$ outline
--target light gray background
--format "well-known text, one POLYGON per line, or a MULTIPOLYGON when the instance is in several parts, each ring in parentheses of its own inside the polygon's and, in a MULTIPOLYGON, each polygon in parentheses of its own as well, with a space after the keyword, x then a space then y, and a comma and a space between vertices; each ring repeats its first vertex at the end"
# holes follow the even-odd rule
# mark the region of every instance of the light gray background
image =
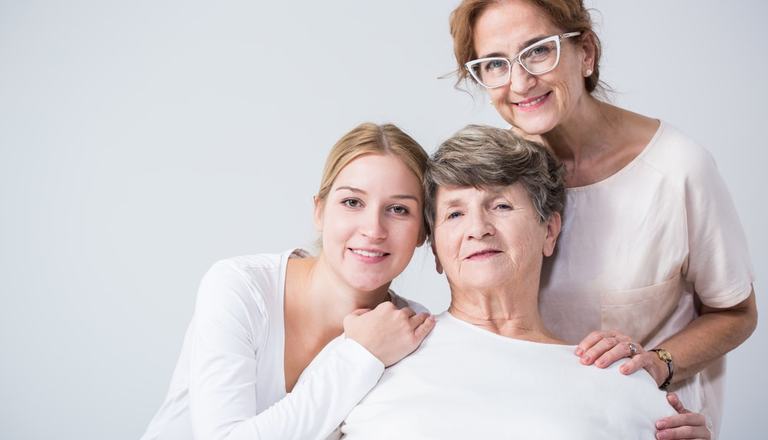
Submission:
MULTIPOLYGON (((4 439, 137 439, 163 398, 188 323, 199 278, 215 260, 233 255, 274 251, 312 243, 311 204, 325 154, 338 137, 361 121, 396 122, 432 151, 437 143, 470 121, 504 125, 481 95, 474 100, 436 77, 454 69, 446 18, 458 1, 207 2, 193 1, 4 1, 0 1, 0 435, 4 439)), ((621 105, 674 124, 712 150, 732 194, 750 242, 759 293, 766 277, 766 115, 768 66, 763 28, 768 11, 765 1, 591 1, 605 49, 603 76, 617 91, 613 99, 621 105)), ((768 357, 764 325, 730 357, 723 438, 754 438, 763 421, 768 379, 763 369, 768 357)), ((439 311, 447 306, 448 294, 427 253, 422 250, 396 284, 397 290, 439 311)), ((758 302, 765 317, 766 300, 758 302)))

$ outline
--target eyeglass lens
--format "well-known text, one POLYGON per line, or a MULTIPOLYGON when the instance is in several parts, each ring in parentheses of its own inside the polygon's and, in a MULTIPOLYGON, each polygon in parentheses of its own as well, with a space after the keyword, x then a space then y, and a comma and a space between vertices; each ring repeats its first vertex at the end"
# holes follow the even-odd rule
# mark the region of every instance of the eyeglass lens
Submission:
MULTIPOLYGON (((519 59, 522 66, 530 73, 534 75, 545 73, 553 69, 557 64, 559 52, 559 46, 556 41, 550 40, 538 44, 527 49, 519 55, 519 59)), ((509 60, 502 58, 493 58, 474 65, 474 75, 478 81, 487 87, 491 88, 500 86, 506 84, 509 80, 511 65, 509 60)))

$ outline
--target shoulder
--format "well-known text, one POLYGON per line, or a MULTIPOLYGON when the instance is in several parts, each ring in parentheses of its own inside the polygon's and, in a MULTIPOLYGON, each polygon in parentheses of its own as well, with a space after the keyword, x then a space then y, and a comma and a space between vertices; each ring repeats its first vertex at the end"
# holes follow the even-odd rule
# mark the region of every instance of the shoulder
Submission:
POLYGON ((716 171, 716 164, 710 152, 698 143, 668 123, 662 122, 649 147, 649 151, 642 158, 644 162, 668 176, 678 176, 685 179, 690 178, 697 179, 702 178, 716 171))
POLYGON ((201 280, 198 296, 197 310, 207 307, 224 305, 250 308, 255 307, 264 311, 278 301, 283 283, 286 263, 293 250, 277 254, 260 254, 232 257, 215 262, 201 280))
POLYGON ((421 304, 417 302, 403 297, 390 290, 389 292, 393 302, 398 309, 405 307, 411 308, 414 312, 419 313, 431 313, 426 307, 421 304))

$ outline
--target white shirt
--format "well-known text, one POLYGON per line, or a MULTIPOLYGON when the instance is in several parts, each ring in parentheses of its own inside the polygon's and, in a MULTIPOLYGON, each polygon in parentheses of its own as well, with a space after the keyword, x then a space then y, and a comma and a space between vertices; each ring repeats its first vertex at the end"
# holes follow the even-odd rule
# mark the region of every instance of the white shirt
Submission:
POLYGON ((415 353, 386 370, 378 384, 348 416, 341 428, 345 439, 548 439, 594 439, 652 440, 655 433, 654 421, 675 413, 651 377, 643 371, 627 376, 620 374, 616 365, 606 369, 582 365, 574 354, 575 346, 545 344, 513 339, 495 334, 460 320, 446 312, 438 316, 435 328, 415 353))
MULTIPOLYGON (((628 335, 648 348, 653 348, 682 329, 697 316, 694 304, 694 294, 705 305, 720 308, 733 306, 749 297, 753 278, 746 240, 732 201, 709 153, 667 124, 662 122, 657 132, 642 152, 619 172, 599 182, 586 186, 568 189, 563 225, 554 258, 545 259, 540 294, 540 308, 545 324, 557 337, 574 344, 593 330, 616 329, 628 335)), ((718 429, 723 395, 724 360, 718 360, 698 375, 670 389, 677 392, 688 409, 706 414, 718 429)))
MULTIPOLYGON (((188 329, 166 399, 150 424, 141 440, 238 439, 304 439, 323 438, 333 431, 349 411, 376 383, 384 369, 383 363, 357 343, 340 335, 324 352, 324 356, 305 370, 291 393, 286 393, 284 367, 284 293, 286 268, 289 257, 304 255, 301 251, 289 251, 282 254, 243 256, 220 261, 213 266, 202 280, 192 321, 188 329)), ((393 295, 396 304, 402 308, 406 301, 393 295)))

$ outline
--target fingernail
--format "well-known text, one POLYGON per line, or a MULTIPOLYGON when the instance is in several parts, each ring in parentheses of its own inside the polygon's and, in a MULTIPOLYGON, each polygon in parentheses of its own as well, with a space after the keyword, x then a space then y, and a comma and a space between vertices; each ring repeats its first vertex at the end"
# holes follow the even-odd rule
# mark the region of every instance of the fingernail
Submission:
POLYGON ((605 366, 605 362, 604 361, 600 361, 596 363, 597 366, 601 368, 605 366))
POLYGON ((620 369, 621 373, 626 374, 627 374, 628 370, 628 367, 621 367, 620 369))
POLYGON ((587 356, 585 356, 581 359, 585 362, 589 363, 591 361, 591 357, 587 356))
POLYGON ((575 353, 577 356, 581 356, 583 354, 583 350, 581 348, 577 348, 575 352, 575 353))

